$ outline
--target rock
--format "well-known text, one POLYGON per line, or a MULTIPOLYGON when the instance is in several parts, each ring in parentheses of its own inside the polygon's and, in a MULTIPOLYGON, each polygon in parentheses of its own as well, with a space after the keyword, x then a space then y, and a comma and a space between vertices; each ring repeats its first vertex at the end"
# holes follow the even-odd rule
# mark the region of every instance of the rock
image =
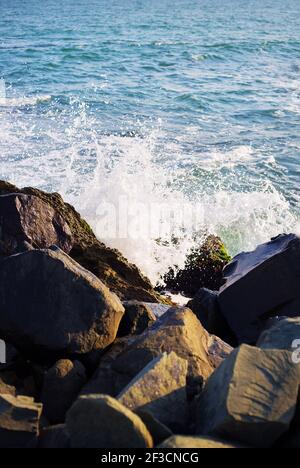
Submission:
POLYGON ((44 383, 41 396, 41 400, 43 404, 43 415, 52 423, 59 423, 64 421, 66 413, 73 403, 86 381, 86 374, 84 366, 78 361, 73 362, 66 359, 61 359, 53 367, 49 369, 44 378, 44 383))
POLYGON ((300 305, 300 290, 299 286, 300 274, 300 238, 293 234, 281 235, 273 239, 269 243, 261 245, 253 252, 238 254, 224 270, 223 274, 225 283, 220 290, 219 301, 221 311, 235 335, 240 343, 255 344, 264 327, 266 320, 275 315, 294 317, 299 315, 300 305))
POLYGON ((0 336, 13 344, 18 348, 35 359, 54 358, 65 356, 88 353, 95 349, 104 349, 114 341, 124 309, 119 299, 97 278, 92 274, 84 269, 59 249, 52 250, 34 250, 3 259, 0 263, 0 336))
POLYGON ((150 413, 144 410, 138 409, 135 412, 142 420, 149 431, 153 439, 154 446, 157 446, 165 440, 173 435, 171 430, 167 426, 163 424, 158 420, 150 413))
POLYGON ((188 414, 186 391, 186 380, 188 365, 187 361, 178 357, 173 351, 169 354, 165 353, 151 361, 129 384, 117 397, 118 401, 128 408, 135 412, 138 409, 144 410, 150 413, 158 420, 169 427, 174 431, 181 431, 186 427, 188 414))
POLYGON ((5 181, 0 181, 0 195, 11 194, 23 194, 33 196, 38 198, 51 207, 65 222, 70 228, 73 240, 73 247, 69 255, 82 266, 96 275, 111 291, 115 293, 123 300, 136 300, 156 303, 160 302, 170 304, 169 300, 155 292, 149 279, 144 276, 135 265, 129 263, 122 255, 119 251, 107 247, 96 238, 91 228, 81 217, 72 206, 64 202, 61 196, 56 193, 48 193, 32 188, 27 188, 19 189, 5 181))
POLYGON ((218 292, 209 290, 205 288, 201 288, 193 299, 187 303, 187 307, 193 311, 205 329, 211 334, 213 334, 221 338, 226 342, 231 344, 234 346, 238 343, 228 324, 224 317, 221 313, 218 301, 218 292))
MULTIPOLYGON (((263 332, 259 339, 257 343, 257 347, 264 349, 278 349, 292 351, 296 350, 296 347, 300 348, 300 317, 298 318, 288 318, 277 322, 274 326, 263 332), (298 346, 295 346, 297 341, 298 339, 298 346)), ((300 352, 299 357, 300 359, 300 352)))
POLYGON ((288 430, 295 413, 299 384, 299 367, 292 363, 291 353, 280 350, 263 350, 245 345, 238 348, 224 361, 207 382, 206 386, 198 401, 196 434, 216 435, 235 440, 257 447, 270 447, 288 430))
POLYGON ((37 448, 42 449, 40 448, 53 449, 65 449, 70 448, 70 438, 67 432, 65 424, 59 424, 61 425, 52 426, 48 427, 41 432, 38 442, 37 448))
POLYGON ((131 380, 154 359, 165 352, 170 354, 173 350, 180 358, 188 360, 189 365, 188 376, 202 376, 206 381, 220 361, 230 353, 232 349, 218 338, 210 335, 206 332, 195 315, 188 308, 172 308, 141 335, 125 339, 105 355, 93 377, 83 390, 84 394, 104 392, 116 397, 131 380), (221 355, 217 356, 218 349, 221 355))
POLYGON ((184 268, 180 270, 176 267, 170 269, 168 273, 162 278, 165 288, 173 292, 181 293, 189 297, 194 297, 200 288, 207 288, 213 290, 218 290, 222 283, 222 271, 224 267, 231 259, 223 243, 219 237, 209 235, 199 249, 193 249, 187 257, 184 268))
POLYGON ((39 434, 39 420, 42 410, 42 405, 35 403, 32 398, 17 396, 7 395, 0 395, 0 448, 32 448, 36 446, 38 434, 39 434))
POLYGON ((0 195, 0 256, 8 256, 34 248, 40 249, 47 248, 55 244, 67 253, 71 252, 72 246, 72 235, 69 227, 60 214, 55 211, 50 205, 43 202, 40 198, 30 195, 18 194, 0 195))
POLYGON ((298 430, 287 433, 280 442, 276 448, 287 449, 299 449, 300 447, 300 430, 298 427, 298 430))
POLYGON ((121 321, 118 333, 118 337, 123 337, 129 335, 138 335, 140 334, 151 325, 153 324, 156 319, 155 315, 153 313, 151 308, 146 305, 148 304, 135 301, 129 301, 122 303, 125 308, 125 313, 121 321))
POLYGON ((82 396, 77 400, 69 411, 66 420, 68 433, 70 434, 72 448, 151 448, 153 444, 152 438, 148 430, 140 418, 117 401, 106 395, 89 395, 87 396, 82 396))
MULTIPOLYGON (((243 448, 242 446, 234 442, 223 441, 219 439, 209 437, 183 436, 174 435, 168 439, 161 444, 158 448, 169 449, 181 448, 202 449, 236 449, 243 448)), ((197 457, 200 455, 196 455, 197 457)))
POLYGON ((0 395, 5 394, 9 394, 15 396, 16 394, 16 390, 14 386, 7 384, 1 376, 1 373, 0 376, 0 395))

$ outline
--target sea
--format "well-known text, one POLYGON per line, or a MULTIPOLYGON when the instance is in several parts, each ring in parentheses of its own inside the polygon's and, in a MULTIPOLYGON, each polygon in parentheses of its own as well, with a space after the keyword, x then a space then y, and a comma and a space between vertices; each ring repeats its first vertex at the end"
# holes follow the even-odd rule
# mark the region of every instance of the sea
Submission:
POLYGON ((281 232, 300 232, 300 0, 0 0, 0 178, 21 186, 33 186, 48 191, 58 192, 87 219, 100 239, 119 250, 155 282, 172 265, 183 265, 186 254, 193 248, 199 246, 206 233, 220 235, 232 255, 249 250, 281 232))

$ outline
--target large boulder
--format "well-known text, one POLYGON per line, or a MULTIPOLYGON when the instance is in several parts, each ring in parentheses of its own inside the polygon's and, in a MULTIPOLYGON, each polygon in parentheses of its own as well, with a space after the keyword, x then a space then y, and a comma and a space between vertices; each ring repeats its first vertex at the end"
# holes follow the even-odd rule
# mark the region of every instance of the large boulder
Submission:
POLYGON ((194 297, 200 288, 207 288, 213 290, 218 290, 222 283, 222 271, 224 267, 231 259, 223 243, 220 238, 210 234, 206 239, 204 243, 198 248, 194 248, 187 257, 184 268, 179 270, 177 266, 172 268, 164 275, 162 279, 164 286, 169 290, 176 293, 181 293, 189 297, 194 297))
POLYGON ((187 361, 178 357, 173 351, 169 354, 165 353, 151 361, 128 385, 117 397, 118 401, 133 411, 138 409, 146 411, 150 413, 157 419, 175 432, 182 430, 186 427, 188 414, 186 391, 186 381, 188 365, 187 361))
POLYGON ((188 375, 196 378, 201 376, 206 380, 221 361, 233 350, 218 338, 208 334, 192 311, 186 308, 171 308, 140 336, 122 339, 105 355, 93 377, 83 390, 83 394, 102 392, 117 396, 131 380, 153 360, 162 354, 174 352, 180 357, 188 361, 188 375))
POLYGON ((42 410, 42 405, 35 403, 32 398, 20 396, 16 397, 5 394, 0 396, 0 448, 32 448, 36 446, 39 432, 39 420, 42 410))
MULTIPOLYGON (((174 435, 169 438, 162 443, 158 448, 167 449, 205 449, 239 449, 244 447, 234 442, 231 442, 215 438, 208 437, 190 436, 182 436, 174 435)), ((191 454, 191 461, 197 462, 199 455, 197 454, 191 454)))
POLYGON ((149 431, 153 439, 154 446, 158 445, 173 435, 172 431, 165 425, 160 421, 153 416, 153 414, 146 411, 142 409, 137 409, 135 412, 142 420, 149 431))
MULTIPOLYGON (((296 318, 289 318, 278 321, 274 326, 268 329, 261 334, 257 343, 257 347, 265 349, 279 349, 291 351, 293 352, 300 348, 300 317, 296 318)), ((300 352, 299 355, 300 358, 300 352)))
POLYGON ((300 238, 293 234, 277 236, 269 242, 259 246, 254 252, 238 254, 230 264, 226 266, 223 273, 224 283, 219 294, 219 302, 222 313, 240 343, 255 344, 265 325, 267 319, 275 315, 294 317, 299 316, 300 304, 300 238))
POLYGON ((218 435, 232 440, 236 440, 257 447, 270 447, 288 430, 295 414, 300 380, 299 367, 292 362, 291 353, 281 350, 263 350, 246 345, 242 345, 231 354, 214 373, 207 382, 206 386, 197 403, 197 434, 218 435))
POLYGON ((53 424, 64 422, 66 413, 75 400, 86 381, 86 374, 85 369, 81 362, 77 361, 72 362, 71 360, 66 359, 62 359, 49 369, 45 375, 41 396, 41 400, 43 404, 43 415, 53 424))
POLYGON ((0 195, 11 194, 23 194, 36 197, 41 200, 54 210, 57 215, 61 217, 69 227, 72 235, 73 245, 70 256, 85 268, 95 274, 100 280, 123 300, 136 300, 156 303, 160 302, 171 303, 168 299, 161 296, 155 292, 149 279, 144 276, 137 267, 126 260, 119 251, 107 247, 97 239, 89 225, 81 217, 73 207, 64 201, 58 193, 47 193, 43 191, 29 187, 20 189, 15 186, 4 181, 0 181, 0 195))
POLYGON ((81 396, 74 404, 67 414, 67 430, 70 435, 71 443, 72 448, 150 448, 153 446, 153 440, 148 430, 140 418, 117 401, 106 395, 89 395, 87 396, 81 396))
POLYGON ((156 318, 152 310, 146 303, 135 301, 127 301, 122 304, 125 308, 125 313, 121 321, 118 333, 118 337, 123 337, 129 335, 136 335, 140 334, 151 325, 155 322, 156 318))
POLYGON ((96 349, 104 349, 114 341, 124 309, 119 299, 97 278, 91 273, 84 269, 58 248, 45 250, 33 250, 3 259, 0 263, 0 337, 12 343, 24 352, 33 355, 34 359, 52 358, 77 354, 84 354, 96 349))
POLYGON ((34 248, 43 249, 55 244, 67 253, 71 251, 73 245, 72 236, 69 226, 59 213, 49 205, 36 196, 21 194, 0 195, 0 256, 7 256, 34 248))

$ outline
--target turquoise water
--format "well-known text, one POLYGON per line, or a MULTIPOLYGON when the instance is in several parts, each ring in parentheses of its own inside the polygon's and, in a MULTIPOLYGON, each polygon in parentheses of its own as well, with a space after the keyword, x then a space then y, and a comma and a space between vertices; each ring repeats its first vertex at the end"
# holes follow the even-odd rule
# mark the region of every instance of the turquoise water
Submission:
MULTIPOLYGON (((159 201, 185 203, 203 214, 202 228, 223 236, 232 253, 249 248, 283 231, 299 231, 300 82, 300 0, 122 0, 92 0, 84 2, 77 0, 0 0, 0 76, 3 80, 0 101, 0 177, 22 186, 33 185, 48 190, 58 190, 97 227, 99 213, 96 208, 103 201, 117 205, 119 195, 127 196, 129 206, 141 202, 150 204, 159 201)), ((193 231, 183 233, 181 248, 174 250, 162 245, 158 247, 153 235, 143 239, 107 239, 108 243, 119 248, 153 278, 170 263, 180 262, 193 242, 193 231)))

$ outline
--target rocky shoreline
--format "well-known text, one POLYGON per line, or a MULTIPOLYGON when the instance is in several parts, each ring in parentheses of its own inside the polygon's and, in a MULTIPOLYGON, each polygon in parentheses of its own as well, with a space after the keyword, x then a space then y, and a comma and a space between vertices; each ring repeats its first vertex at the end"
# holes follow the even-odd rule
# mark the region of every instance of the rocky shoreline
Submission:
POLYGON ((257 447, 300 448, 300 287, 300 240, 295 234, 283 234, 249 253, 242 253, 231 260, 220 238, 211 236, 187 258, 185 268, 179 271, 171 270, 161 279, 170 290, 192 297, 186 307, 179 307, 163 294, 161 286, 154 287, 148 279, 118 251, 107 247, 97 239, 91 229, 73 207, 64 202, 59 194, 49 194, 33 188, 20 189, 0 180, 0 339, 6 342, 6 362, 0 365, 0 448, 226 448, 257 447))

